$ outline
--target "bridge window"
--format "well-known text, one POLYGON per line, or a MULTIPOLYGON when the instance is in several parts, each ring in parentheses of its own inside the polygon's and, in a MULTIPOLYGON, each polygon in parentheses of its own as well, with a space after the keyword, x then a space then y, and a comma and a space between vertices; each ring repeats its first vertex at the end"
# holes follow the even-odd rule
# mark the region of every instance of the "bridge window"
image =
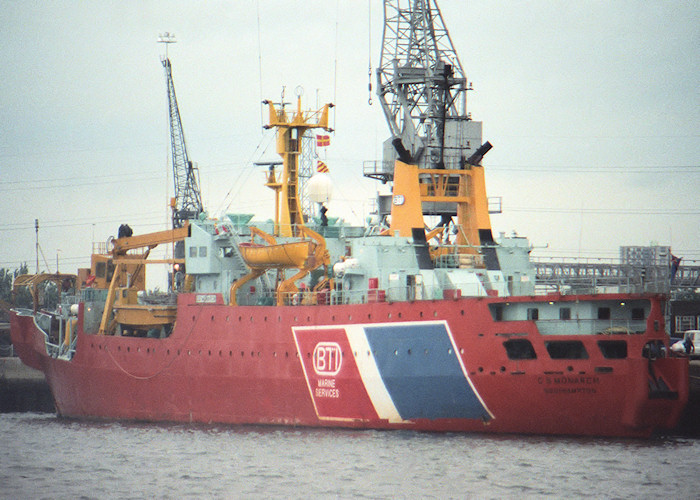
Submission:
POLYGON ((513 360, 536 359, 536 353, 530 341, 525 339, 511 339, 504 342, 503 344, 505 348, 509 359, 513 360))
POLYGON ((627 341, 611 340, 602 340, 598 341, 598 345, 605 359, 623 359, 627 358, 627 341))
POLYGON ((206 246, 203 246, 199 247, 199 256, 202 257, 206 257, 207 255, 207 248, 206 246))
POLYGON ((552 359, 588 359, 588 354, 585 347, 581 341, 549 341, 544 343, 549 354, 552 359))
POLYGON ((192 258, 196 258, 197 256, 197 248, 193 246, 189 248, 189 257, 192 258))

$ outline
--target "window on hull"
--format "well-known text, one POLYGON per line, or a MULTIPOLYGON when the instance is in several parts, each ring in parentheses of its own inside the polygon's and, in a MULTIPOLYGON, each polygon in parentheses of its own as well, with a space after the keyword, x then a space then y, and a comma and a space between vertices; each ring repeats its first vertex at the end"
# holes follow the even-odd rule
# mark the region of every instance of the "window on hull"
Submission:
POLYGON ((549 341, 544 343, 549 354, 552 359, 588 359, 588 354, 582 342, 578 341, 549 341))
POLYGON ((627 358, 627 341, 609 340, 602 340, 598 342, 599 348, 604 358, 609 359, 623 359, 627 358))
POLYGON ((504 342, 503 344, 505 348, 509 359, 514 360, 535 359, 537 358, 536 353, 530 341, 525 339, 511 339, 504 342))
POLYGON ((663 341, 658 340, 654 341, 647 342, 644 346, 642 350, 642 357, 650 359, 663 358, 667 356, 666 348, 663 341))

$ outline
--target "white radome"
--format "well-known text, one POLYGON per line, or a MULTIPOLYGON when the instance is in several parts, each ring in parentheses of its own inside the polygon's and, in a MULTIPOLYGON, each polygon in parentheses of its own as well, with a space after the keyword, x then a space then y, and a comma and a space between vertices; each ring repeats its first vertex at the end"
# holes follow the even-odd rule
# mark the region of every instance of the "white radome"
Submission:
POLYGON ((307 186, 309 198, 312 201, 316 203, 326 203, 331 200, 332 190, 332 182, 329 173, 315 173, 309 180, 307 186))

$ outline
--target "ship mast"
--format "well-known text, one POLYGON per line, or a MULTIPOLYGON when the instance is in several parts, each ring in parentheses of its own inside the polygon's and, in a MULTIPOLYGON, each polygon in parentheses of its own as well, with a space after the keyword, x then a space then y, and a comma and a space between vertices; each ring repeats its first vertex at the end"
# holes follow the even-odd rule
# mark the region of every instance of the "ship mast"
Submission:
POLYGON ((384 156, 381 167, 365 174, 384 182, 393 181, 391 228, 394 235, 415 236, 425 228, 423 216, 439 216, 444 227, 457 216, 457 243, 471 254, 483 243, 493 242, 481 159, 491 146, 487 142, 481 148, 481 122, 472 121, 466 110, 468 85, 460 62, 435 0, 385 0, 382 53, 377 75, 377 93, 392 136, 384 143, 384 156))
POLYGON ((267 186, 275 191, 275 236, 298 236, 304 224, 304 216, 299 198, 299 164, 303 134, 307 131, 316 128, 321 128, 327 131, 332 131, 328 124, 328 111, 334 104, 326 104, 318 111, 302 111, 301 106, 302 89, 297 87, 297 110, 290 115, 286 113, 284 101, 276 104, 268 100, 262 102, 269 107, 269 122, 264 128, 277 128, 277 153, 282 157, 283 167, 280 176, 274 170, 274 164, 270 164, 267 186))
POLYGON ((168 95, 170 132, 174 187, 174 196, 171 200, 172 216, 172 222, 173 228, 179 228, 184 226, 187 220, 196 218, 203 210, 198 180, 198 169, 189 159, 174 86, 171 63, 167 54, 168 45, 175 42, 174 35, 167 32, 159 36, 159 43, 166 44, 166 55, 160 58, 165 71, 168 95))

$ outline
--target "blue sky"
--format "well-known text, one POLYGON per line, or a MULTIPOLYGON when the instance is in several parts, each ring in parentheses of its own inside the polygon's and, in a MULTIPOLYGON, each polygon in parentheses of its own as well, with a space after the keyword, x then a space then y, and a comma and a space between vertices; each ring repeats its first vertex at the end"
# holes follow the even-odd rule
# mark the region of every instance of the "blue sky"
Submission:
MULTIPOLYGON (((169 50, 190 158, 199 164, 204 201, 212 214, 227 210, 271 216, 272 192, 262 187, 264 172, 250 162, 275 157, 270 137, 262 134, 260 100, 279 99, 283 85, 288 98, 302 85, 306 107, 333 100, 335 132, 325 157, 336 187, 330 213, 361 224, 377 185, 361 176, 363 161, 377 159, 389 131, 378 103, 368 106, 368 65, 380 62, 382 2, 279 1, 201 2, 168 1, 30 2, 0 0, 0 213, 0 268, 34 262, 34 218, 40 221, 40 244, 52 272, 58 255, 63 272, 88 264, 92 241, 104 241, 126 222, 139 233, 168 227, 167 199, 171 196, 166 89, 160 58, 164 47, 156 43, 159 33, 173 32, 178 40, 169 50)), ((495 234, 515 231, 530 238, 535 256, 615 258, 621 245, 669 244, 685 261, 700 260, 700 80, 700 5, 695 1, 442 1, 440 6, 458 54, 475 91, 469 94, 469 112, 484 123, 484 138, 495 146, 485 159, 488 195, 503 198, 503 213, 491 216, 495 234)))

